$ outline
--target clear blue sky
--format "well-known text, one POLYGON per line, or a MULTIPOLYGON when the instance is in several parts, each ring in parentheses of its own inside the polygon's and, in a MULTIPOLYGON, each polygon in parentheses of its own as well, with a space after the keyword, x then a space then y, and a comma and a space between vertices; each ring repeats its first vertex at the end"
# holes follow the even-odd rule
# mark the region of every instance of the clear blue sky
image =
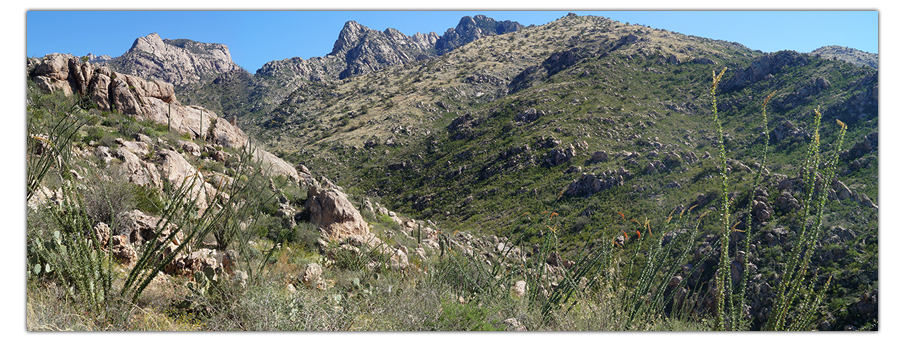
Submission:
MULTIPOLYGON (((187 38, 195 41, 227 44, 235 62, 252 73, 266 62, 299 56, 305 59, 328 54, 345 22, 351 20, 376 30, 394 28, 408 35, 433 32, 440 34, 455 26, 463 16, 483 14, 498 20, 515 20, 527 26, 545 24, 566 15, 569 11, 28 11, 26 19, 27 56, 41 56, 52 53, 88 54, 118 56, 126 52, 135 39, 155 32, 165 39, 187 38), (77 35, 59 35, 77 29, 77 35)), ((635 23, 691 35, 738 42, 750 48, 769 52, 784 50, 807 52, 825 45, 847 46, 871 53, 878 53, 878 11, 572 11, 580 15, 599 15, 623 22, 635 23)))

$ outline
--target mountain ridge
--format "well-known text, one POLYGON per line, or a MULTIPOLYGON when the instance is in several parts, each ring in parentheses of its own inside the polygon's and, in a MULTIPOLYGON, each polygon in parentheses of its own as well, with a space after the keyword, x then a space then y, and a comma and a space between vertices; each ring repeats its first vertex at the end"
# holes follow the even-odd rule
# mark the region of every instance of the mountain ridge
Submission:
MULTIPOLYGON (((681 230, 660 230, 678 213, 717 213, 723 193, 719 179, 722 169, 729 174, 729 197, 744 211, 735 212, 736 228, 751 218, 757 231, 749 257, 775 268, 801 226, 796 214, 801 205, 804 188, 825 189, 827 213, 822 247, 815 250, 814 265, 835 278, 829 294, 840 298, 829 302, 826 330, 872 320, 852 314, 843 301, 877 284, 878 268, 856 266, 877 257, 878 215, 878 70, 821 55, 784 51, 764 54, 737 43, 684 35, 661 29, 620 23, 607 18, 570 15, 548 24, 480 38, 424 60, 415 55, 435 36, 405 36, 394 30, 376 31, 348 22, 330 56, 270 64, 271 74, 230 72, 189 90, 197 99, 213 100, 240 118, 241 125, 266 148, 288 161, 316 168, 353 195, 375 198, 392 209, 452 229, 489 235, 520 235, 538 240, 549 232, 533 228, 536 215, 557 214, 550 231, 561 240, 560 253, 572 252, 579 244, 627 246, 628 219, 673 237, 681 230), (803 155, 813 139, 836 163, 836 180, 817 182, 800 172, 803 155), (356 72, 341 77, 355 48, 365 57, 392 57, 384 61, 357 59, 356 72), (726 69, 714 102, 710 94, 710 74, 726 69), (838 125, 848 125, 844 146, 837 152, 838 125), (759 168, 762 188, 751 191, 749 183, 759 168), (768 104, 766 123, 759 117, 764 99, 768 104), (714 115, 723 128, 720 135, 711 125, 714 115), (769 143, 765 162, 756 156, 769 143), (719 149, 728 153, 729 159, 717 160, 719 149), (822 113, 820 129, 812 119, 822 113)), ((702 293, 714 267, 707 260, 720 236, 712 225, 704 224, 690 265, 707 273, 691 279, 702 293)), ((767 319, 768 280, 775 272, 748 268, 757 299, 747 307, 756 328, 767 319)), ((467 27, 476 18, 463 19, 458 26, 467 27)))

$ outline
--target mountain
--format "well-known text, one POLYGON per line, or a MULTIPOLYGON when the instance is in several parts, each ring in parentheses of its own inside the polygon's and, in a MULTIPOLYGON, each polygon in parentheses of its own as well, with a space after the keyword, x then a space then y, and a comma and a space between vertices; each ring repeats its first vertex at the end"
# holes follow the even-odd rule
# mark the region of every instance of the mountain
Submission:
POLYGON ((95 59, 94 63, 103 63, 116 70, 146 78, 153 78, 172 83, 183 100, 190 103, 200 103, 225 116, 243 118, 250 113, 267 113, 298 89, 313 88, 357 75, 361 75, 389 67, 432 58, 483 37, 513 32, 524 27, 520 24, 509 20, 500 22, 482 15, 473 17, 463 17, 456 28, 451 28, 442 36, 432 33, 407 36, 392 28, 382 31, 372 30, 353 21, 347 22, 339 34, 331 53, 325 56, 306 59, 298 57, 268 62, 252 75, 232 62, 227 45, 197 42, 186 39, 162 39, 156 33, 136 39, 131 48, 122 57, 95 59))
POLYGON ((878 69, 878 54, 869 53, 847 47, 831 45, 819 48, 808 53, 812 55, 819 55, 823 57, 837 59, 861 66, 867 66, 878 69))
MULTIPOLYGON (((669 240, 690 230, 697 233, 683 262, 673 266, 697 270, 662 279, 687 282, 683 297, 692 295, 698 311, 710 311, 715 304, 709 294, 721 253, 718 245, 749 239, 747 252, 733 251, 732 276, 749 278, 749 328, 758 329, 769 320, 776 278, 790 266, 785 254, 801 247, 796 237, 807 229, 804 213, 823 210, 820 236, 809 243, 810 278, 819 288, 830 282, 818 329, 828 330, 877 325, 877 310, 872 316, 870 291, 878 282, 878 69, 828 57, 828 50, 807 54, 790 51, 763 53, 737 43, 692 36, 608 19, 571 14, 546 25, 525 27, 480 16, 466 17, 440 37, 433 33, 407 36, 392 29, 375 31, 350 21, 342 29, 330 55, 308 59, 295 58, 267 63, 254 75, 234 70, 205 74, 171 62, 150 64, 145 74, 185 81, 178 96, 234 118, 255 142, 286 161, 314 168, 348 190, 351 199, 377 200, 386 207, 440 228, 478 235, 545 241, 551 233, 560 244, 553 250, 570 257, 583 246, 593 249, 619 248, 640 264, 646 261, 634 229, 669 240), (821 175, 811 174, 806 155, 811 142, 823 150, 821 175), (732 201, 732 223, 725 231, 716 226, 724 200, 732 201), (709 217, 691 227, 671 223, 683 215, 709 217), (710 93, 711 75, 724 71, 713 100, 710 93), (827 198, 814 206, 808 197, 818 192, 827 198), (165 63, 174 67, 169 75, 158 71, 165 63), (727 194, 719 178, 728 172, 727 194), (761 183, 753 187, 758 172, 761 183)), ((210 57, 222 49, 183 41, 182 46, 208 47, 195 53, 160 39, 167 46, 139 51, 169 51, 210 57)), ((371 208, 372 215, 397 216, 371 208)), ((132 59, 135 70, 148 64, 132 59)))
MULTIPOLYGON (((844 242, 860 252, 877 237, 877 201, 878 73, 872 68, 790 51, 761 54, 735 42, 718 41, 594 17, 567 16, 549 24, 479 39, 440 56, 345 79, 338 83, 322 83, 296 89, 269 113, 246 116, 248 130, 285 158, 321 169, 340 184, 379 198, 392 209, 456 229, 492 234, 520 234, 530 229, 529 216, 553 211, 561 216, 554 227, 570 251, 580 244, 601 244, 623 227, 619 214, 655 225, 666 225, 667 216, 694 207, 714 212, 719 202, 712 202, 721 191, 717 167, 717 138, 709 96, 710 74, 727 68, 716 99, 729 155, 729 190, 747 192, 762 149, 761 103, 769 95, 767 132, 770 142, 764 179, 765 201, 737 194, 741 208, 754 204, 764 230, 757 243, 759 260, 772 265, 798 226, 790 216, 796 212, 791 196, 799 195, 804 148, 814 135, 813 115, 818 107, 822 115, 821 140, 826 149, 834 151, 838 134, 837 119, 849 126, 829 209, 835 212, 824 233, 826 238, 850 228, 855 234, 844 242)), ((853 256, 821 254, 817 265, 831 268, 844 299, 857 299, 866 286, 877 280, 877 269, 847 268, 853 256)), ((852 319, 844 306, 833 312, 843 324, 852 319)), ((875 249, 856 259, 870 262, 875 249)))
POLYGON ((463 17, 455 28, 448 29, 434 44, 434 48, 439 54, 443 54, 469 43, 486 36, 501 35, 521 30, 525 27, 517 22, 505 20, 499 22, 492 18, 487 17, 483 15, 477 15, 473 18, 468 16, 463 17))
POLYGON ((123 73, 133 74, 145 79, 159 79, 180 86, 192 83, 202 82, 221 74, 242 70, 239 66, 232 61, 228 47, 222 44, 196 42, 186 39, 162 39, 156 32, 144 37, 137 38, 130 49, 123 55, 106 61, 107 65, 114 69, 123 73))

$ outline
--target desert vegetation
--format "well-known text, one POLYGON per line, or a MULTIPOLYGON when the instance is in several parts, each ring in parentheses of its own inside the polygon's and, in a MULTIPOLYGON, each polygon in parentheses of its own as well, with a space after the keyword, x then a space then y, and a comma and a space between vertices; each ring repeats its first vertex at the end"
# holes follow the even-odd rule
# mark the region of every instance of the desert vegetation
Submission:
MULTIPOLYGON (((622 236, 611 237, 599 230, 592 233, 600 240, 566 251, 560 246, 562 218, 556 211, 519 215, 523 231, 511 232, 485 253, 461 247, 451 240, 467 235, 446 231, 439 234, 440 250, 431 255, 410 258, 408 268, 390 268, 389 253, 380 248, 361 247, 358 251, 339 251, 334 244, 316 248, 316 229, 305 222, 286 229, 269 208, 276 192, 266 187, 258 166, 242 153, 229 168, 235 183, 219 192, 231 197, 214 208, 198 211, 187 180, 181 185, 167 185, 161 193, 115 181, 108 166, 72 157, 71 151, 92 141, 107 143, 106 137, 125 136, 130 129, 171 139, 159 125, 143 124, 117 114, 99 113, 74 98, 29 89, 29 203, 38 189, 59 186, 57 200, 28 209, 28 329, 33 330, 746 330, 753 320, 742 307, 750 296, 749 275, 739 269, 750 265, 749 242, 761 228, 751 217, 736 217, 734 203, 757 193, 769 146, 763 145, 753 184, 745 191, 730 194, 728 155, 715 101, 716 89, 726 69, 715 76, 710 92, 718 137, 716 141, 721 211, 697 213, 695 206, 670 211, 659 224, 617 212, 622 236), (146 239, 136 263, 124 265, 114 259, 112 241, 104 242, 96 224, 117 225, 117 213, 134 207, 162 216, 153 238, 146 239), (186 277, 159 275, 187 247, 202 247, 213 237, 220 250, 235 249, 240 260, 235 265, 242 276, 209 269, 186 277), (701 256, 717 265, 704 274, 700 268, 686 266, 703 238, 711 250, 701 256), (297 276, 313 265, 325 281, 318 289, 297 276), (719 231, 701 237, 704 223, 719 231), (692 277, 708 277, 687 289, 692 277), (175 224, 178 232, 163 231, 175 224)), ((792 246, 785 269, 758 267, 757 271, 776 270, 781 283, 767 283, 778 294, 765 330, 814 330, 830 280, 820 286, 821 276, 808 270, 816 239, 820 238, 827 192, 814 182, 822 171, 826 182, 832 180, 847 125, 837 121, 840 131, 835 150, 821 154, 818 111, 803 166, 803 210, 795 216, 805 221, 792 246)), ((385 240, 384 246, 418 247, 422 237, 386 237, 383 233, 400 230, 390 217, 368 214, 368 221, 385 240)), ((304 191, 281 185, 288 199, 304 199, 304 191)), ((765 108, 772 95, 764 100, 760 124, 768 127, 765 108)))
MULTIPOLYGON (((796 52, 761 53, 734 43, 694 37, 600 18, 569 15, 552 24, 484 37, 434 56, 333 79, 304 80, 286 67, 305 62, 288 60, 267 64, 265 73, 223 72, 210 81, 175 85, 123 75, 75 57, 30 58, 27 97, 26 329, 31 330, 90 330, 559 331, 878 330, 878 70, 796 52), (72 66, 114 79, 115 88, 96 88, 74 74, 58 81, 34 71, 49 66, 72 66), (75 86, 51 92, 57 83, 75 86)), ((168 44, 196 53, 225 47, 170 39, 168 44)), ((343 61, 333 56, 320 61, 337 67, 343 61)), ((167 71, 154 69, 153 78, 163 78, 167 71)))

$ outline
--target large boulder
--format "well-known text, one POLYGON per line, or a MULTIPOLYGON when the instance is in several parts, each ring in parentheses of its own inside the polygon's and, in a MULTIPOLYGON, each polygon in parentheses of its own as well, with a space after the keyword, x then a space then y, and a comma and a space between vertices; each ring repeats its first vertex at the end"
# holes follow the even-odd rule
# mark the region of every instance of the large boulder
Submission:
MULTIPOLYGON (((115 235, 125 235, 130 243, 138 244, 161 237, 166 237, 178 228, 171 223, 157 233, 158 224, 163 220, 159 217, 148 215, 137 209, 120 213, 117 217, 118 221, 115 235)), ((179 245, 184 236, 179 232, 173 240, 174 245, 179 245)))
POLYGON ((128 239, 127 235, 117 235, 110 238, 110 249, 112 257, 119 262, 126 266, 130 266, 136 263, 138 256, 136 251, 128 239))
POLYGON ((346 194, 338 190, 326 189, 313 185, 308 191, 306 206, 310 214, 310 222, 318 227, 326 241, 344 241, 351 237, 353 241, 374 246, 380 244, 380 240, 371 233, 369 227, 359 212, 348 199, 346 194))
POLYGON ((297 280, 304 286, 310 288, 314 288, 324 290, 328 287, 324 279, 322 267, 316 263, 309 263, 304 269, 302 273, 298 276, 297 280))
POLYGON ((184 275, 189 276, 196 272, 202 272, 211 268, 213 272, 222 269, 222 264, 216 259, 217 255, 216 250, 208 249, 202 249, 186 254, 181 254, 176 256, 173 261, 166 265, 163 271, 167 274, 172 275, 184 275))

